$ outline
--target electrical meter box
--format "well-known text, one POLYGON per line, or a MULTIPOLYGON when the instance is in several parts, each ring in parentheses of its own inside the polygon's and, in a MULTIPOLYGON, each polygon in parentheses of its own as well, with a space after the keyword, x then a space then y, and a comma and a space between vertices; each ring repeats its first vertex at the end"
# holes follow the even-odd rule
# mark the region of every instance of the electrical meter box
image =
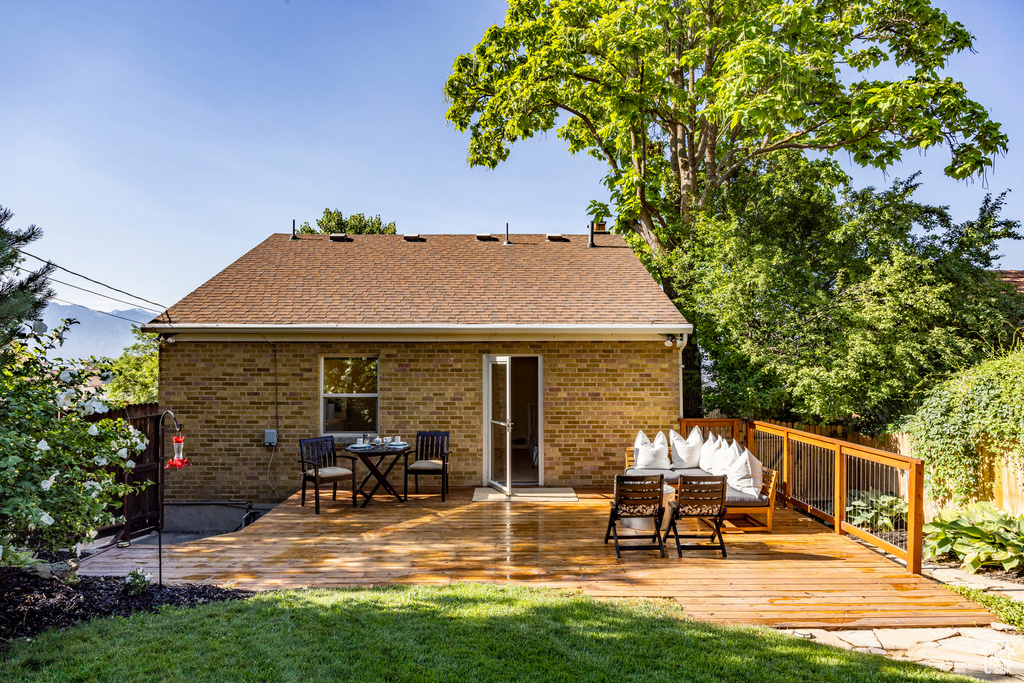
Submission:
POLYGON ((278 443, 278 433, 276 429, 265 429, 264 436, 265 446, 276 446, 278 443))

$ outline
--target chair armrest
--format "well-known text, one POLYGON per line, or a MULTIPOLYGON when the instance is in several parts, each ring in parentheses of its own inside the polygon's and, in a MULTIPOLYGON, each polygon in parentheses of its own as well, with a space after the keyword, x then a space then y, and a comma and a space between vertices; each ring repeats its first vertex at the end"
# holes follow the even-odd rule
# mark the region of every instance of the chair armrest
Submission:
POLYGON ((336 458, 343 458, 351 460, 353 463, 360 459, 354 454, 346 452, 336 453, 336 458))
MULTIPOLYGON (((317 462, 303 459, 299 459, 301 460, 297 461, 301 464, 306 464, 311 466, 313 470, 318 470, 320 466, 317 462)), ((307 471, 309 470, 304 470, 307 471)))

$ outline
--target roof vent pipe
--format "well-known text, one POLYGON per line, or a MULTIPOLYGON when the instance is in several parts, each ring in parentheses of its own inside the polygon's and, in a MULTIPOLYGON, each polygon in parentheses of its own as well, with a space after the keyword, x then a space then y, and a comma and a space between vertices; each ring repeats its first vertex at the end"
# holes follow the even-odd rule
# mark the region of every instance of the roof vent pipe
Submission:
POLYGON ((594 223, 592 220, 589 225, 589 237, 587 247, 591 248, 595 246, 594 237, 594 223))
POLYGON ((297 220, 293 219, 292 231, 291 240, 296 240, 299 238, 298 237, 296 233, 296 221, 297 220))
POLYGON ((505 240, 503 244, 506 245, 510 245, 511 243, 509 239, 509 225, 510 224, 506 223, 506 236, 505 240))

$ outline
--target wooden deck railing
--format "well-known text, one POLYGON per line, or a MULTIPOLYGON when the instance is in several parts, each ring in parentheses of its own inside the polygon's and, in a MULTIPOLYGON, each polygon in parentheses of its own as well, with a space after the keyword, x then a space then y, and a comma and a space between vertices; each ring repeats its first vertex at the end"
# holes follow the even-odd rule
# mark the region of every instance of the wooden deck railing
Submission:
POLYGON ((781 473, 777 498, 785 504, 830 523, 838 534, 851 534, 906 561, 908 572, 921 574, 923 512, 923 461, 914 458, 764 422, 729 419, 680 419, 680 431, 684 434, 695 426, 700 426, 705 437, 710 433, 739 440, 766 466, 781 473))

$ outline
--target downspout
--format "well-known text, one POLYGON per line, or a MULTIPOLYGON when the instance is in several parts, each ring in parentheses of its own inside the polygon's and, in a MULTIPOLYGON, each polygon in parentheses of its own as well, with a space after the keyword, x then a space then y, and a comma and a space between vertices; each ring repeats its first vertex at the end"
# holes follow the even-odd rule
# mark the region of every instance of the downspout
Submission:
POLYGON ((684 384, 683 361, 683 352, 688 342, 689 334, 682 334, 680 338, 681 342, 677 341, 679 356, 678 366, 679 378, 679 411, 680 419, 686 418, 684 404, 684 384))

